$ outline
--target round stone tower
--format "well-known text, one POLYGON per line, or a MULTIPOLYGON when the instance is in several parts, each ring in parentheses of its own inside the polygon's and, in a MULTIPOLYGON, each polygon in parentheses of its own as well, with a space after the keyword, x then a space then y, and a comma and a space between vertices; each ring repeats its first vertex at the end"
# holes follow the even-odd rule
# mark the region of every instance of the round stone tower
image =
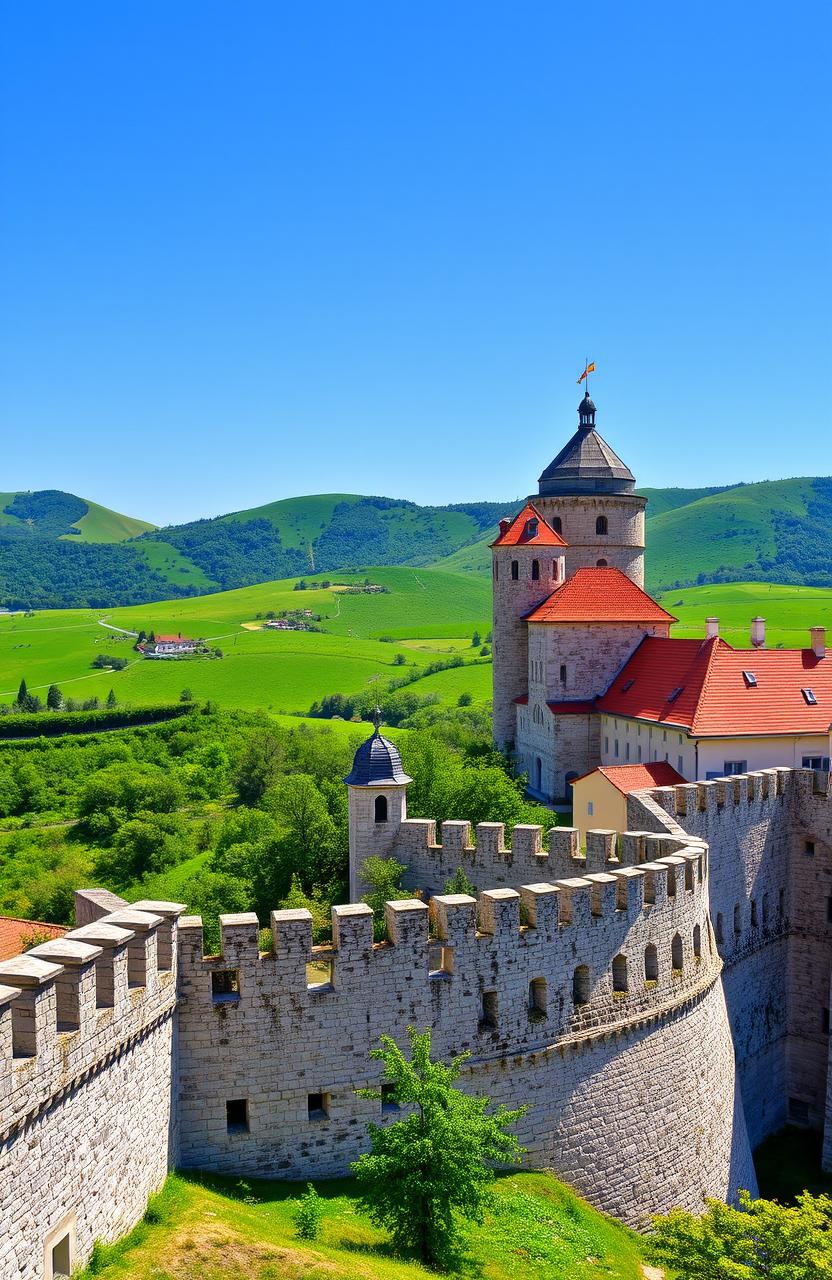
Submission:
POLYGON ((539 478, 539 494, 534 499, 534 504, 547 521, 566 541, 566 574, 570 577, 576 569, 586 567, 617 567, 640 586, 644 586, 644 512, 647 500, 634 492, 635 478, 628 468, 598 433, 595 426, 596 406, 586 393, 579 406, 579 428, 539 478))
POLYGON ((399 751, 394 744, 380 734, 381 712, 376 708, 373 734, 356 750, 351 771, 344 781, 348 789, 349 829, 350 901, 357 902, 366 887, 361 875, 361 866, 366 858, 388 856, 401 824, 406 819, 406 789, 412 780, 404 771, 399 751))

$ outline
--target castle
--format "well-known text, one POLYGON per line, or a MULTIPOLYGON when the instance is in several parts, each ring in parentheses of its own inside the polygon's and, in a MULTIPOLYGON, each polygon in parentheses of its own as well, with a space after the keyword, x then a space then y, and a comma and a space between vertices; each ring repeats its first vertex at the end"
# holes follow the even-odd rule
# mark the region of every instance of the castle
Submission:
MULTIPOLYGON (((529 1110, 517 1128, 531 1166, 553 1169, 602 1209, 637 1227, 676 1204, 697 1211, 705 1194, 731 1199, 741 1187, 756 1189, 751 1149, 788 1121, 826 1130, 825 1160, 832 1167, 832 1101, 827 1097, 832 921, 832 802, 828 769, 777 767, 647 789, 628 796, 626 831, 588 830, 582 848, 576 829, 443 822, 407 818, 407 777, 398 752, 375 725, 348 774, 351 895, 360 892, 362 863, 368 855, 397 856, 420 895, 386 904, 387 941, 374 943, 372 912, 361 902, 332 908, 333 944, 312 947, 312 917, 302 910, 272 912, 272 949, 262 952, 254 913, 221 917, 221 952, 205 956, 201 921, 173 902, 126 903, 99 889, 76 894, 76 928, 0 965, 0 1280, 53 1280, 89 1258, 95 1239, 112 1240, 132 1227, 171 1166, 296 1179, 341 1174, 365 1147, 367 1121, 394 1118, 393 1104, 356 1095, 381 1074, 368 1052, 385 1032, 404 1042, 407 1025, 430 1026, 438 1054, 470 1050, 462 1085, 529 1110), (477 898, 442 891, 459 866, 478 889, 477 898)), ((566 775, 603 759, 603 709, 598 706, 630 662, 669 639, 670 617, 642 591, 644 504, 628 471, 592 429, 593 405, 584 400, 580 434, 543 474, 539 499, 502 528, 494 547, 495 734, 542 763, 532 785, 542 796, 564 790, 566 775), (560 682, 573 701, 547 697, 560 682), (551 721, 542 727, 533 712, 544 704, 551 721)), ((721 640, 697 641, 710 663, 721 640)), ((813 684, 827 660, 815 654, 813 684)))

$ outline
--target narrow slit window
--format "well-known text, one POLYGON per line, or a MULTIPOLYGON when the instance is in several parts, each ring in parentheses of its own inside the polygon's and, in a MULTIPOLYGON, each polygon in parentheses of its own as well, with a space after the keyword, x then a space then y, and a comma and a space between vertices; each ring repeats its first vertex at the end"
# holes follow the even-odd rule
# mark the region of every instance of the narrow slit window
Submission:
POLYGON ((531 577, 533 581, 538 581, 540 577, 540 569, 539 560, 533 558, 531 566, 531 577))
POLYGON ((574 1005, 579 1006, 585 1005, 589 1003, 590 995, 590 972, 588 966, 584 965, 579 965, 575 970, 573 976, 573 1001, 574 1005))
POLYGON ((382 824, 388 822, 388 801, 387 797, 383 795, 378 795, 374 801, 374 821, 378 824, 382 824))
POLYGON ((645 949, 644 958, 645 981, 650 982, 656 982, 658 979, 658 954, 656 946, 649 943, 645 949))
POLYGON ((513 581, 519 580, 519 563, 516 559, 511 562, 511 577, 513 581))
POLYGON ((624 955, 619 954, 613 960, 612 965, 613 991, 617 993, 624 993, 628 991, 628 980, 627 961, 624 955))
POLYGON ((596 520, 596 535, 602 536, 608 534, 608 521, 606 516, 599 516, 596 520))
POLYGON ((681 937, 678 933, 672 938, 671 951, 672 968, 675 973, 681 973, 683 969, 683 946, 681 937))
POLYGON ((541 976, 532 980, 529 985, 528 996, 528 1009, 530 1016, 534 1019, 541 1019, 545 1017, 547 1012, 547 988, 546 979, 541 976))
POLYGON ((480 1026, 484 1029, 492 1030, 498 1027, 499 1008, 499 998, 496 990, 489 990, 482 993, 480 1026))

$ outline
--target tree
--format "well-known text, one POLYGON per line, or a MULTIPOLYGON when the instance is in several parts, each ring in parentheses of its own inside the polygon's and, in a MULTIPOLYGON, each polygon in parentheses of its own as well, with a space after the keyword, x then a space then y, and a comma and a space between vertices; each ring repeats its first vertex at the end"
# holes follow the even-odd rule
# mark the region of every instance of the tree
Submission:
POLYGON ((263 729, 254 732, 249 736, 238 764, 234 784, 239 800, 244 804, 251 806, 257 805, 282 768, 285 755, 285 743, 283 735, 271 729, 263 729))
POLYGON ((114 709, 117 705, 117 698, 113 688, 110 688, 106 701, 106 707, 109 709, 114 709))
POLYGON ((17 705, 22 707, 25 705, 28 694, 27 684, 26 683, 25 678, 22 678, 20 683, 16 701, 17 705))
POLYGON ((472 693, 465 691, 459 695, 457 706, 463 707, 470 706, 472 703, 472 693))
MULTIPOLYGON (((453 1262, 459 1243, 458 1216, 481 1223, 489 1201, 494 1166, 518 1163, 523 1150, 509 1129, 527 1110, 523 1107, 512 1111, 499 1107, 489 1114, 490 1099, 466 1094, 454 1087, 468 1053, 457 1056, 448 1064, 431 1061, 431 1033, 409 1027, 410 1053, 409 1062, 391 1036, 381 1036, 381 1047, 371 1051, 370 1057, 383 1062, 384 1102, 414 1109, 401 1119, 386 1126, 369 1125, 370 1150, 351 1165, 361 1191, 360 1206, 375 1224, 390 1231, 395 1248, 415 1251, 427 1266, 447 1266, 453 1262)), ((359 1090, 360 1096, 381 1099, 381 1089, 359 1090)))
POLYGON ((272 811, 283 831, 281 846, 286 861, 299 876, 304 889, 310 892, 315 883, 328 884, 337 873, 340 854, 337 832, 324 798, 310 775, 296 772, 279 778, 268 794, 266 807, 272 811))
POLYGON ((471 646, 474 648, 479 648, 482 642, 480 634, 478 630, 475 630, 472 637, 471 646))
POLYGON ((453 876, 446 881, 444 887, 445 894, 465 894, 474 897, 477 895, 477 889, 468 877, 464 869, 460 865, 457 869, 453 876))
POLYGON ((370 885, 370 891, 361 899, 372 908, 374 915, 374 933, 376 941, 382 941, 386 938, 385 903, 403 898, 406 892, 401 885, 402 877, 407 867, 393 858, 383 858, 372 856, 364 860, 361 866, 361 875, 364 881, 370 885))
POLYGON ((179 696, 179 700, 184 703, 193 701, 193 696, 190 687, 184 687, 179 696))
POLYGON ((740 1208, 736 1208, 714 1199, 706 1200, 706 1211, 700 1218, 679 1208, 654 1219, 654 1233, 649 1242, 651 1252, 656 1261, 676 1271, 687 1280, 820 1280, 830 1280, 832 1274, 832 1197, 803 1192, 792 1207, 763 1199, 752 1199, 747 1190, 739 1193, 740 1208))
POLYGON ((61 691, 57 685, 51 684, 48 689, 46 703, 48 710, 60 710, 62 706, 63 702, 61 691))

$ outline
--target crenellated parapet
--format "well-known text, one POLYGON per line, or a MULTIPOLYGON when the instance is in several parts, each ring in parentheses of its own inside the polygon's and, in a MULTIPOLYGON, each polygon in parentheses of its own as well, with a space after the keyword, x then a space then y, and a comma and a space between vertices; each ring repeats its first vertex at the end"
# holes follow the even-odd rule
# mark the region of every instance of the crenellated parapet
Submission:
POLYGON ((107 1066, 120 1052, 174 1012, 177 986, 177 920, 184 907, 179 904, 150 901, 117 909, 11 959, 0 962, 0 1142, 73 1088, 107 1066))

